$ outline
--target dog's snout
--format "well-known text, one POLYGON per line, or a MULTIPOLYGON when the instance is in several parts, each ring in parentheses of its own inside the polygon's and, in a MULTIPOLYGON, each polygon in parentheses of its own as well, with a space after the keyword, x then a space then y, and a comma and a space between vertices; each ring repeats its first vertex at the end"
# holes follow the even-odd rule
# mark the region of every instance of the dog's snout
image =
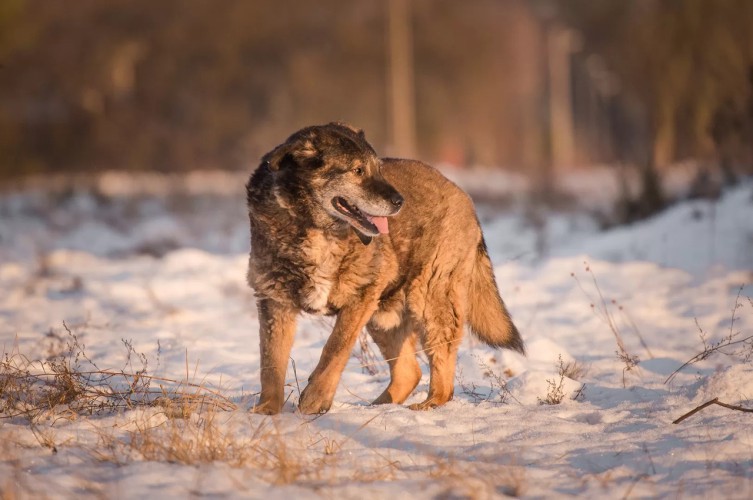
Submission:
POLYGON ((401 208, 404 202, 404 198, 398 193, 396 192, 391 196, 390 200, 394 207, 399 208, 401 208))

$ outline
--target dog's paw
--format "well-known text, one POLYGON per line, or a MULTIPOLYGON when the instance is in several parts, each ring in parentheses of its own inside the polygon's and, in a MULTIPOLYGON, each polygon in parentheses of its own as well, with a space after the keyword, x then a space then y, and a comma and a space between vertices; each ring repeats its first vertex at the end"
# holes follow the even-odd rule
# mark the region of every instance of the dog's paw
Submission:
POLYGON ((437 404, 431 401, 424 401, 424 402, 412 404, 407 407, 411 410, 418 411, 423 411, 432 409, 437 407, 437 404))
POLYGON ((409 405, 408 408, 415 411, 423 411, 433 409, 443 405, 449 400, 447 398, 443 401, 439 400, 435 397, 428 397, 425 401, 409 405))
POLYGON ((333 399, 333 395, 326 392, 314 384, 310 384, 302 391, 298 405, 301 413, 306 414, 319 414, 326 413, 331 407, 333 399))
POLYGON ((275 415, 280 413, 282 408, 282 402, 274 401, 268 401, 264 402, 259 402, 258 404, 251 408, 251 412, 256 414, 269 415, 275 415))

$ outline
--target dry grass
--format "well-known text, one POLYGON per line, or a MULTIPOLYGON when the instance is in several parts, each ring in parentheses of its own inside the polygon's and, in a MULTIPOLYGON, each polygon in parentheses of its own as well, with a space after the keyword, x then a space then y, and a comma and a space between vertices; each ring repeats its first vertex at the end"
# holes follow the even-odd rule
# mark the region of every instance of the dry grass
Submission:
POLYGON ((558 373, 573 380, 579 381, 588 374, 588 368, 584 365, 575 360, 564 362, 559 354, 558 363, 558 373))
POLYGON ((121 464, 140 461, 163 462, 192 466, 220 462, 234 468, 252 469, 259 478, 271 484, 286 484, 319 478, 323 464, 312 459, 310 453, 303 452, 304 446, 293 446, 298 440, 290 439, 270 418, 255 418, 240 412, 224 413, 211 408, 184 418, 170 418, 163 414, 147 411, 137 414, 129 413, 125 433, 99 428, 97 445, 89 451, 97 460, 121 464))
MULTIPOLYGON (((188 376, 183 380, 152 376, 147 373, 148 364, 146 356, 136 352, 130 342, 124 340, 125 360, 120 370, 100 369, 87 355, 78 337, 64 324, 66 334, 63 352, 48 354, 47 359, 31 359, 15 348, 10 352, 3 353, 0 362, 0 419, 23 418, 33 423, 44 419, 67 418, 72 419, 84 415, 98 414, 142 407, 158 407, 171 416, 185 417, 206 406, 226 410, 235 409, 236 405, 217 390, 202 383, 188 382, 188 376)), ((53 343, 51 349, 62 342, 57 339, 57 344, 53 343)))
POLYGON ((589 299, 591 308, 598 317, 607 324, 608 328, 614 335, 617 347, 616 356, 624 365, 622 376, 624 388, 626 385, 625 374, 634 370, 640 362, 640 358, 636 355, 629 352, 625 345, 621 328, 613 313, 614 308, 623 316, 623 323, 627 323, 647 353, 649 357, 653 358, 652 353, 636 325, 629 316, 622 305, 614 299, 607 301, 588 262, 584 262, 584 270, 590 277, 597 299, 592 298, 575 273, 571 273, 584 295, 589 299))
MULTIPOLYGON (((52 453, 71 451, 91 470, 99 463, 110 463, 120 466, 143 462, 161 462, 181 465, 197 469, 192 475, 199 474, 199 466, 218 463, 249 474, 255 480, 272 485, 294 485, 314 490, 324 487, 336 487, 355 482, 367 483, 395 479, 399 464, 384 457, 376 450, 349 448, 350 437, 335 437, 330 434, 311 436, 305 431, 307 420, 287 421, 240 412, 225 412, 212 408, 201 410, 187 418, 173 418, 154 408, 140 408, 125 412, 116 417, 117 423, 84 417, 85 425, 76 424, 77 439, 62 442, 56 438, 56 427, 60 422, 48 422, 24 429, 14 425, 14 433, 25 434, 17 439, 10 436, 7 426, 0 424, 0 499, 35 497, 46 489, 35 482, 35 472, 29 468, 32 463, 39 463, 39 454, 32 451, 37 447, 44 447, 52 453), (354 449, 360 459, 354 462, 354 449)), ((83 469, 75 473, 72 481, 82 488, 87 479, 83 469)), ((54 484, 55 478, 50 478, 46 484, 54 484)), ((367 427, 373 418, 361 427, 367 427)))
MULTIPOLYGON (((23 354, 15 347, 0 359, 0 468, 13 470, 12 487, 0 482, 0 499, 34 494, 36 487, 26 480, 22 458, 30 448, 42 447, 54 455, 62 449, 76 449, 79 457, 82 451, 93 463, 102 462, 122 465, 135 462, 163 462, 195 467, 202 464, 221 463, 233 468, 253 471, 253 476, 270 484, 292 484, 313 487, 354 479, 365 482, 390 479, 397 465, 375 451, 370 459, 354 465, 347 446, 354 434, 369 425, 378 415, 371 418, 344 439, 321 433, 313 437, 302 432, 308 421, 299 416, 292 422, 249 414, 242 411, 218 389, 188 381, 188 367, 185 381, 149 375, 147 357, 136 352, 130 342, 124 341, 125 361, 119 370, 102 369, 88 357, 78 337, 66 326, 66 336, 48 335, 47 359, 33 359, 23 354), (59 429, 76 420, 76 440, 58 438, 59 429), (19 433, 19 439, 9 439, 9 429, 19 433)), ((81 482, 81 491, 89 491, 81 482)))
MULTIPOLYGON (((412 453, 410 459, 402 462, 391 458, 375 448, 366 448, 352 439, 382 414, 376 414, 345 436, 326 430, 310 433, 309 421, 294 415, 284 419, 265 417, 240 411, 225 412, 211 406, 201 409, 184 418, 176 418, 158 408, 139 407, 103 420, 84 416, 76 424, 76 440, 61 440, 56 434, 57 427, 70 427, 69 421, 47 421, 26 427, 33 435, 10 438, 7 424, 0 423, 0 477, 6 477, 0 483, 0 500, 42 495, 48 490, 36 482, 36 473, 29 465, 40 461, 33 449, 40 445, 54 454, 72 450, 90 472, 98 464, 115 464, 119 466, 143 462, 158 462, 182 465, 196 469, 192 475, 200 474, 201 465, 219 463, 248 475, 252 480, 272 485, 294 485, 312 491, 385 481, 438 481, 449 495, 470 498, 487 498, 501 494, 519 496, 525 492, 525 473, 522 467, 485 462, 456 461, 429 454, 412 453)), ((66 481, 90 496, 102 496, 104 487, 81 469, 66 481)), ((11 432, 22 434, 26 432, 20 425, 11 432)), ((55 478, 49 478, 46 484, 54 484, 55 478)))
POLYGON ((540 405, 557 405, 561 403, 565 396, 564 386, 565 376, 565 365, 560 354, 558 357, 558 379, 548 379, 546 380, 548 387, 547 395, 543 398, 537 398, 540 405))
POLYGON ((479 461, 464 461, 451 458, 434 457, 432 466, 429 470, 429 477, 441 484, 444 490, 437 498, 462 498, 477 499, 496 498, 502 496, 519 497, 525 494, 527 487, 525 468, 513 464, 504 464, 479 461))
MULTIPOLYGON (((575 360, 566 362, 562 358, 561 353, 558 357, 558 362, 557 366, 558 372, 558 378, 546 380, 548 387, 547 395, 543 398, 538 398, 539 405, 556 405, 561 403, 564 399, 566 394, 564 389, 565 379, 579 380, 586 375, 587 369, 575 360)), ((583 387, 582 387, 572 399, 576 399, 582 393, 583 387)))
POLYGON ((466 382, 463 376, 462 368, 458 367, 456 370, 456 378, 460 386, 463 393, 471 398, 475 402, 485 402, 506 403, 511 399, 520 405, 520 402, 508 389, 506 377, 512 376, 512 373, 506 370, 501 374, 496 371, 492 366, 476 354, 472 354, 477 363, 482 370, 484 378, 488 381, 489 385, 488 391, 477 386, 475 382, 466 382))
POLYGON ((124 461, 125 457, 140 460, 194 465, 219 461, 224 462, 233 467, 239 467, 248 462, 253 453, 255 442, 253 437, 246 439, 239 439, 232 430, 218 424, 218 414, 211 411, 184 418, 158 418, 159 423, 155 423, 154 419, 146 417, 132 420, 125 440, 122 436, 102 435, 101 441, 105 448, 113 452, 112 461, 124 461))
POLYGON ((741 295, 745 285, 740 285, 731 312, 730 324, 727 332, 721 339, 714 341, 709 341, 709 335, 701 326, 696 318, 695 322, 703 346, 702 350, 684 363, 667 377, 665 384, 671 382, 678 373, 688 366, 706 359, 715 354, 722 354, 732 359, 745 363, 753 362, 753 335, 743 334, 743 330, 737 330, 737 324, 739 320, 739 312, 744 306, 746 301, 753 310, 753 299, 741 295))

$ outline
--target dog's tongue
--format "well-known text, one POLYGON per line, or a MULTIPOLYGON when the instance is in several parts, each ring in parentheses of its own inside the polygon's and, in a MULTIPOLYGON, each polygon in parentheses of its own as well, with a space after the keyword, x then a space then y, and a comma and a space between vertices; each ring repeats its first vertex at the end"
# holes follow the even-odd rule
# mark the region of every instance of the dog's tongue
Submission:
POLYGON ((389 234, 388 222, 387 217, 383 216, 368 216, 368 220, 376 226, 380 234, 389 234))

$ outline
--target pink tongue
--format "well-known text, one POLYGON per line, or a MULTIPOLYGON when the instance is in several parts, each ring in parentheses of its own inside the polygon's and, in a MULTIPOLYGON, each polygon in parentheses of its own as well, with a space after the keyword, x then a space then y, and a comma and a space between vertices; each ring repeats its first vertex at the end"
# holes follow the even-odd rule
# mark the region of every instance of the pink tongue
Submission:
POLYGON ((387 217, 381 216, 368 216, 369 221, 375 225, 381 234, 389 234, 388 222, 387 217))

